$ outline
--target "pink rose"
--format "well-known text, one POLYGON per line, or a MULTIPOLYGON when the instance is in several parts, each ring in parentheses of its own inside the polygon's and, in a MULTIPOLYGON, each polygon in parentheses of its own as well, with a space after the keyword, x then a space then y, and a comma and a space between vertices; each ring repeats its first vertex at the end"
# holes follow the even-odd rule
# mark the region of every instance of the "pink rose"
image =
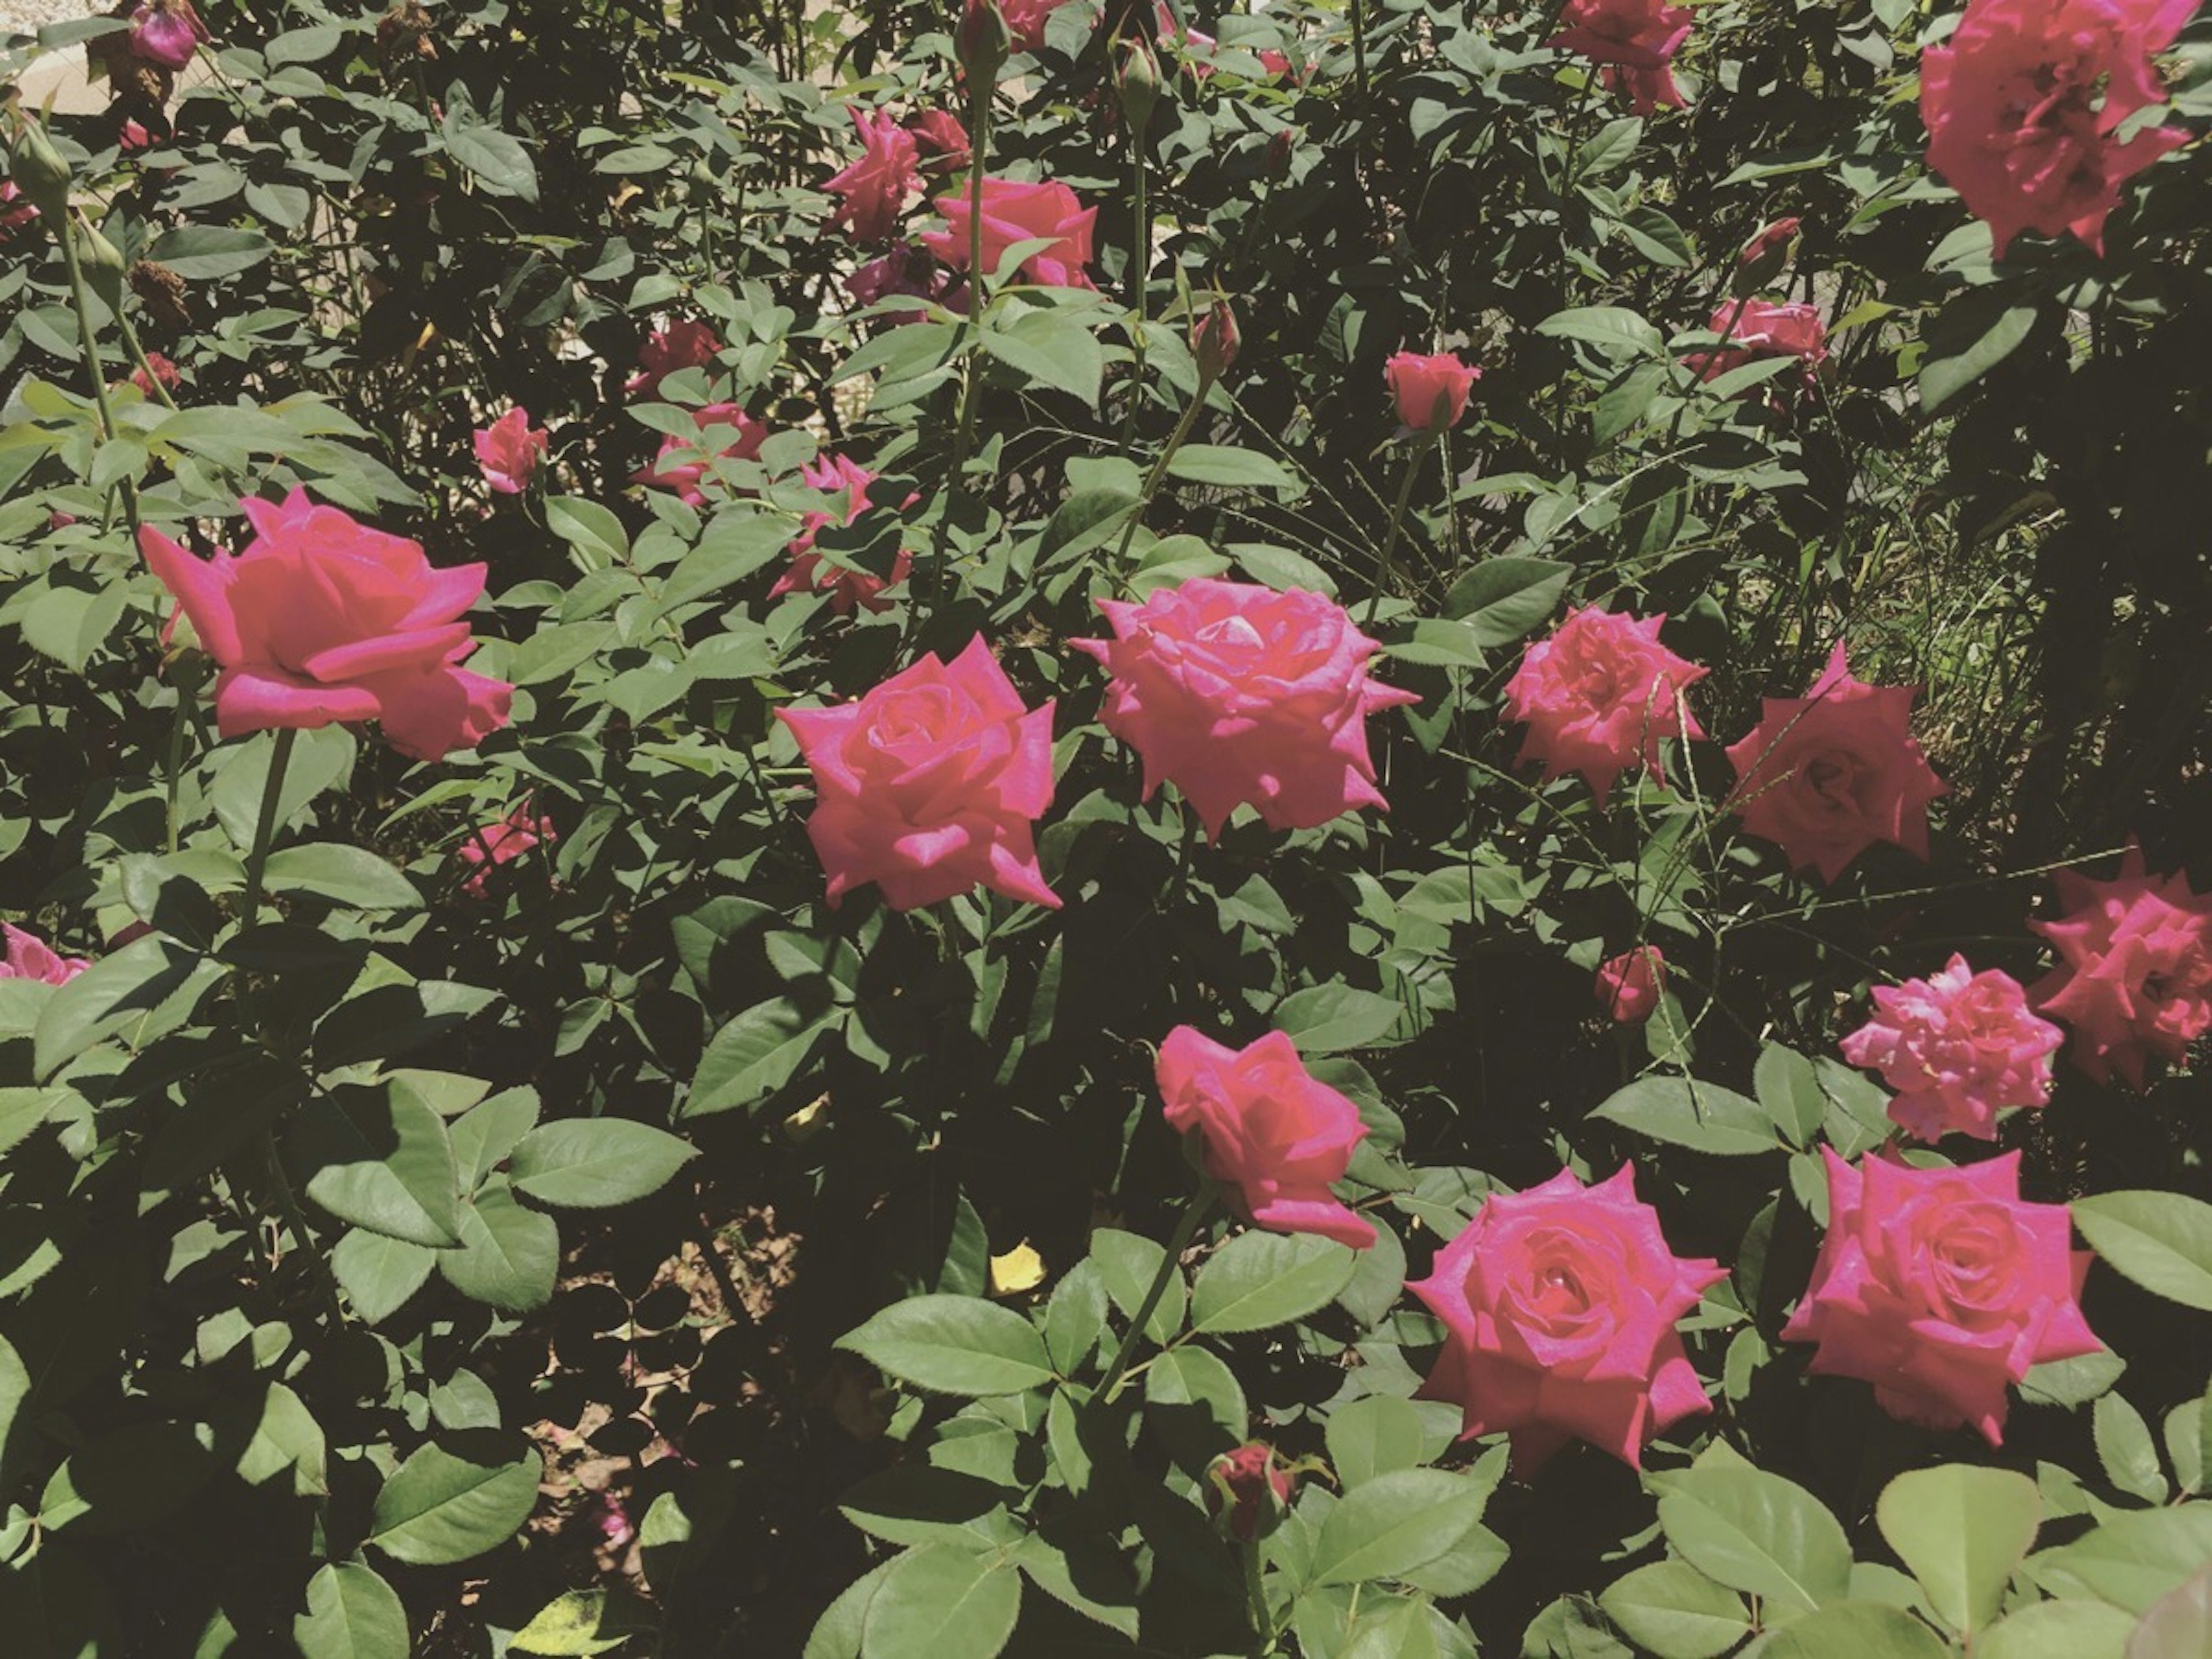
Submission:
POLYGON ((1721 339, 1718 344, 1693 352, 1683 361, 1697 370, 1700 380, 1708 381, 1755 360, 1780 356, 1793 356, 1803 362, 1803 381, 1809 386, 1816 382, 1818 368, 1828 359, 1824 325, 1815 307, 1751 299, 1723 302, 1713 313, 1709 326, 1721 339))
POLYGON ((134 153, 151 147, 155 142, 152 134, 137 119, 125 118, 118 131, 118 147, 124 153, 134 153))
POLYGON ((539 845, 550 845, 559 839, 550 819, 535 814, 527 800, 515 807, 505 819, 477 830, 455 850, 457 858, 474 870, 463 884, 463 890, 476 898, 485 896, 489 878, 493 868, 513 861, 539 845))
POLYGON ((26 980, 60 987, 92 966, 88 959, 63 957, 34 935, 9 924, 0 924, 0 937, 4 939, 4 957, 0 957, 0 980, 26 980))
POLYGON ((1049 805, 1053 792, 1052 702, 1029 711, 980 635, 948 666, 933 653, 853 702, 820 709, 780 709, 812 773, 819 799, 806 827, 828 876, 828 897, 833 907, 854 888, 875 882, 893 909, 910 909, 982 887, 1053 908, 1061 902, 1044 883, 1033 846, 1033 822, 1049 805))
POLYGON ((1658 641, 1663 615, 1642 621, 1591 607, 1572 611, 1552 637, 1531 644, 1505 690, 1505 714, 1528 726, 1518 763, 1542 762, 1545 781, 1579 771, 1602 803, 1620 772, 1638 763, 1664 782, 1660 743, 1667 738, 1701 738, 1705 735, 1694 716, 1686 716, 1681 696, 1709 671, 1680 658, 1658 641))
POLYGON ((1376 1229, 1334 1197, 1331 1184, 1343 1178, 1354 1147, 1369 1133, 1351 1100, 1310 1075, 1289 1036, 1273 1031, 1238 1051, 1218 1043, 1188 1024, 1171 1030, 1159 1049, 1156 1072, 1167 1121, 1179 1133, 1197 1135, 1206 1171, 1220 1187, 1231 1206, 1261 1228, 1283 1234, 1313 1233, 1362 1249, 1376 1243, 1376 1229))
POLYGON ((1218 1456, 1208 1466, 1204 1490, 1208 1514, 1231 1539, 1247 1543, 1271 1534, 1286 1513, 1297 1484, 1295 1470, 1282 1464, 1273 1446, 1254 1441, 1218 1456))
POLYGON ((190 0, 146 0, 128 15, 130 51, 138 58, 171 70, 181 70, 190 64, 198 46, 211 38, 190 0))
POLYGON ((2042 1012, 2063 1020, 2074 1030, 2069 1055, 2080 1069, 2101 1082, 2117 1068, 2132 1088, 2143 1088, 2146 1060, 2154 1056, 2180 1065, 2192 1042, 2212 1030, 2212 896, 2195 894, 2184 873, 2147 877, 2141 847, 2130 844, 2116 880, 2097 881, 2065 870, 2056 876, 2064 915, 2058 921, 2029 921, 2057 950, 2062 961, 2028 993, 2042 1012))
POLYGON ((1666 1243, 1656 1210, 1635 1197, 1632 1170, 1626 1165, 1608 1180, 1587 1189, 1570 1170, 1521 1194, 1493 1196, 1436 1258, 1431 1277, 1407 1286, 1447 1328, 1444 1345, 1419 1398, 1450 1401, 1463 1407, 1462 1438, 1503 1431, 1510 1434, 1515 1472, 1525 1478, 1571 1437, 1582 1438, 1639 1468, 1643 1445, 1675 1422, 1711 1409, 1675 1328, 1707 1288, 1727 1276, 1714 1261, 1675 1258, 1666 1243))
POLYGON ((1013 46, 1019 50, 1033 53, 1041 50, 1045 44, 1046 27, 1052 14, 1067 0, 1006 0, 1001 9, 1013 46))
POLYGON ((1449 353, 1425 356, 1400 351, 1385 363, 1386 380, 1394 397, 1401 422, 1411 430, 1426 431, 1438 425, 1455 427, 1463 416, 1474 383, 1481 378, 1482 370, 1449 353))
POLYGON ((1650 115, 1658 106, 1680 107, 1685 103, 1671 76, 1671 61, 1691 32, 1693 19, 1690 9, 1656 0, 1569 0, 1560 15, 1561 30, 1546 43, 1553 47, 1576 52, 1601 66, 1601 77, 1609 89, 1630 94, 1638 115, 1650 115))
POLYGON ((1948 793, 1909 732, 1914 688, 1869 686, 1851 677, 1840 641, 1824 672, 1803 698, 1765 698, 1760 726, 1726 750, 1739 781, 1730 798, 1751 833, 1780 844, 1793 868, 1814 867, 1828 882, 1876 841, 1893 842, 1925 860, 1929 855, 1926 808, 1931 800, 1948 793))
POLYGON ((1842 1039, 1841 1050, 1850 1065, 1880 1071, 1894 1094, 1888 1116, 1908 1133, 1933 1143, 1952 1131, 1994 1140, 1996 1114, 2014 1107, 2042 1107, 2049 1099, 2051 1054, 2064 1039, 2062 1031, 2031 1013, 2022 986, 2002 970, 1973 971, 1961 955, 1954 954, 1943 969, 1929 979, 1910 979, 1899 986, 1874 988, 1875 1015, 1865 1025, 1842 1039))
POLYGON ((1778 266, 1784 255, 1800 234, 1802 222, 1798 216, 1784 216, 1763 226, 1745 245, 1739 253, 1737 262, 1740 270, 1760 269, 1771 262, 1778 266))
POLYGON ((139 545, 154 572, 181 602, 204 649, 222 665, 216 689, 218 729, 225 739, 271 727, 307 729, 376 719, 393 747, 416 759, 435 760, 475 744, 508 721, 513 687, 458 667, 474 643, 464 614, 484 590, 486 566, 477 562, 439 570, 429 564, 418 544, 364 526, 340 509, 313 504, 303 489, 295 489, 282 505, 251 497, 240 504, 257 534, 242 552, 202 561, 150 526, 142 529, 139 545))
POLYGON ((830 222, 848 224, 860 240, 877 241, 890 236, 896 228, 908 195, 918 184, 916 138, 887 112, 867 114, 854 107, 850 112, 862 140, 863 154, 825 182, 824 190, 843 198, 830 222))
POLYGON ((629 482, 673 491, 687 504, 696 507, 705 504, 711 464, 705 457, 746 461, 756 460, 768 434, 766 428, 735 404, 717 402, 693 411, 701 435, 689 441, 665 434, 653 463, 632 472, 629 482), (717 450, 710 447, 720 441, 718 433, 734 439, 717 450), (681 454, 691 459, 671 461, 670 456, 681 454))
MULTIPOLYGON (((869 506, 867 489, 878 475, 842 456, 826 457, 801 469, 803 482, 817 490, 842 492, 846 502, 842 516, 819 512, 807 514, 801 535, 791 544, 791 565, 769 590, 769 598, 817 589, 830 592, 834 612, 848 615, 856 605, 874 613, 888 610, 890 603, 881 597, 887 586, 905 581, 911 569, 911 554, 902 547, 897 553, 889 581, 866 572, 824 564, 822 556, 812 550, 815 536, 822 527, 834 523, 852 524, 869 506)), ((909 495, 907 506, 919 498, 909 495)))
POLYGON ((2021 232, 2070 233, 2101 254, 2103 227, 2126 180, 2188 140, 2179 127, 2149 127, 2121 142, 2117 132, 2137 112, 2166 97, 2153 56, 2170 46, 2199 0, 1971 0, 1949 43, 1922 53, 1922 114, 1929 135, 1927 161, 1991 229, 1995 255, 2001 258, 2021 232))
POLYGON ((910 115, 906 125, 914 137, 922 167, 927 170, 955 173, 965 170, 969 166, 972 154, 970 137, 957 116, 949 110, 938 108, 910 115))
MULTIPOLYGON (((902 244, 855 270, 845 281, 846 289, 857 305, 866 307, 888 295, 902 295, 932 301, 960 313, 967 308, 967 288, 921 246, 902 244)), ((896 326, 924 320, 926 313, 918 309, 885 313, 883 319, 896 326)))
POLYGON ((1657 1007, 1664 992, 1666 972, 1663 953, 1657 945, 1643 945, 1604 962, 1595 976, 1598 1001, 1617 1024, 1635 1024, 1647 1020, 1657 1007))
POLYGON ((2020 1382, 2033 1364, 2094 1353, 2103 1347, 2084 1322, 2075 1298, 2090 1256, 2070 1249, 2071 1226, 2065 1206, 2027 1203, 2019 1198, 2017 1152, 1966 1167, 1916 1170, 1883 1156, 1867 1157, 1856 1170, 1825 1146, 1830 1222, 1805 1296, 1783 1331, 1784 1340, 1817 1343, 1811 1373, 1856 1377, 1874 1384, 1877 1404, 1899 1419, 1939 1431, 1971 1423, 1994 1445, 2001 1443, 2008 1383, 2020 1382))
POLYGON ((516 495, 526 489, 539 463, 549 454, 550 444, 546 430, 530 428, 527 410, 517 404, 487 428, 477 430, 473 435, 474 451, 489 488, 498 494, 516 495))
MULTIPOLYGON (((1006 249, 1019 240, 1050 237, 1054 244, 1024 261, 1019 274, 1042 285, 1091 289, 1095 286, 1083 269, 1091 260, 1096 208, 1084 208, 1073 191, 1060 182, 1027 183, 987 176, 982 181, 982 258, 987 276, 995 272, 1006 249)), ((958 271, 968 270, 972 191, 935 198, 934 204, 948 222, 945 231, 924 233, 920 239, 941 262, 958 271)))
POLYGON ((658 396, 663 380, 684 368, 705 367, 714 363, 723 345, 708 325, 696 319, 683 319, 651 334, 639 349, 640 372, 625 382, 624 390, 627 394, 651 398, 658 396))
POLYGON ((0 180, 0 244, 3 244, 22 228, 37 221, 40 216, 39 207, 24 198, 21 189, 13 179, 0 180))
POLYGON ((1152 592, 1140 604, 1100 600, 1115 635, 1112 641, 1077 640, 1073 646, 1097 658, 1112 676, 1101 713, 1106 727, 1142 757, 1146 799, 1165 781, 1176 783, 1215 839, 1236 807, 1249 803, 1274 830, 1311 829, 1364 805, 1386 808, 1368 748, 1364 719, 1377 709, 1419 701, 1418 695, 1372 680, 1364 665, 1380 646, 1359 632, 1341 606, 1317 594, 1198 577, 1152 592))

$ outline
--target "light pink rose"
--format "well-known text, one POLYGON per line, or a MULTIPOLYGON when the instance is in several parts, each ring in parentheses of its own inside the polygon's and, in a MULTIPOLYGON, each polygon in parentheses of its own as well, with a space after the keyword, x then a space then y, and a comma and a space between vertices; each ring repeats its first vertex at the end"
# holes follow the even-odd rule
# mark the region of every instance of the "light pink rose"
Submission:
POLYGON ((1611 1178, 1587 1189, 1570 1170, 1521 1194, 1492 1196, 1436 1258, 1431 1277, 1407 1286, 1447 1328, 1443 1347, 1418 1398, 1449 1401, 1463 1408, 1462 1438, 1503 1431, 1510 1434, 1515 1472, 1525 1478, 1571 1438, 1580 1437, 1639 1468, 1644 1444, 1679 1420, 1711 1409, 1675 1328, 1707 1288, 1727 1276, 1714 1261, 1676 1258, 1664 1239, 1656 1210, 1635 1197, 1632 1170, 1626 1165, 1611 1178))
POLYGON ((1071 641, 1103 663, 1111 677, 1101 714, 1108 730, 1136 750, 1143 761, 1146 799, 1165 781, 1176 784, 1215 840, 1236 807, 1249 803, 1274 830, 1310 829, 1362 806, 1386 807, 1368 747, 1365 717, 1379 709, 1419 701, 1416 694, 1382 684, 1370 677, 1365 663, 1381 647, 1356 628, 1342 607, 1319 594, 1198 577, 1151 593, 1141 604, 1100 600, 1115 639, 1071 641))
POLYGON ((1856 1169, 1824 1146, 1830 1218, 1808 1289, 1783 1332, 1784 1340, 1819 1345, 1808 1370, 1872 1382, 1877 1402, 1893 1417, 1933 1430, 1972 1425, 1993 1445, 2001 1443, 2008 1383, 2019 1383, 2033 1364, 2100 1352, 2075 1300, 2090 1255, 2072 1251, 2070 1219, 2065 1206, 2024 1202, 2019 1197, 2017 1152, 1964 1168, 1916 1170, 1883 1156, 1869 1156, 1856 1169))
POLYGON ((813 775, 818 801, 806 827, 828 876, 828 898, 834 907, 851 890, 874 882, 893 909, 912 909, 982 887, 1054 908, 1062 901, 1045 884, 1034 848, 1034 822, 1049 805, 1054 790, 1051 702, 1025 711, 1018 694, 979 635, 949 666, 933 653, 853 702, 817 709, 779 709, 813 775))
POLYGON ((1933 1143, 1951 1131, 1994 1140, 1998 1111, 2047 1104, 2051 1084, 2051 1056, 2064 1039, 2062 1031, 2031 1012, 2021 985, 2000 969, 1974 973, 1962 955, 1953 954, 1944 969, 1931 977, 1873 988, 1875 1012, 1865 1025, 1843 1038, 1840 1049, 1851 1065, 1880 1071, 1894 1094, 1888 1116, 1908 1133, 1933 1143))
POLYGON ((1824 672, 1803 698, 1765 698, 1760 726, 1726 750, 1739 781, 1730 798, 1751 833, 1780 844, 1793 868, 1814 868, 1828 882, 1876 841, 1893 842, 1924 860, 1928 857, 1927 805, 1948 790, 1929 766, 1909 728, 1915 688, 1872 686, 1853 678, 1840 641, 1824 672))
POLYGON ((1576 52, 1601 66, 1601 79, 1609 89, 1631 95, 1637 114, 1648 115, 1659 106, 1682 107, 1684 100, 1671 75, 1671 62, 1691 32, 1694 17, 1689 9, 1656 0, 1569 0, 1560 15, 1561 30, 1546 43, 1551 46, 1576 52))
POLYGON ((1541 762, 1546 781, 1579 771, 1602 803, 1620 772, 1640 763, 1663 783, 1661 741, 1668 738, 1702 738, 1705 734, 1694 716, 1684 717, 1682 695, 1709 671, 1676 655, 1658 641, 1664 615, 1641 621, 1591 607, 1572 611, 1552 637, 1531 644, 1505 690, 1505 714, 1528 726, 1518 763, 1541 762))
MULTIPOLYGON (((902 546, 896 555, 889 581, 869 573, 828 564, 813 548, 816 535, 825 525, 854 523, 870 505, 867 490, 878 475, 841 455, 823 458, 801 468, 802 480, 814 489, 841 492, 846 498, 842 516, 819 512, 806 514, 801 535, 790 544, 791 563, 769 592, 771 598, 817 589, 830 592, 832 609, 838 615, 849 614, 856 605, 875 613, 889 610, 891 603, 882 596, 887 587, 906 581, 911 568, 911 554, 902 546)), ((912 506, 918 497, 909 495, 906 505, 912 506)))
MULTIPOLYGON (((1017 241, 1050 237, 1054 244, 1024 260, 1019 274, 1042 285, 1086 289, 1096 287, 1084 269, 1093 258, 1092 240, 1097 209, 1083 207, 1073 190, 1058 182, 1025 183, 988 176, 982 179, 982 258, 986 276, 996 271, 1004 252, 1017 241)), ((923 233, 920 240, 942 263, 963 272, 969 265, 972 193, 965 189, 934 198, 934 204, 948 222, 945 230, 923 233)))
POLYGON ((474 872, 463 883, 463 890, 474 897, 484 897, 492 869, 516 860, 539 845, 552 845, 559 837, 550 819, 536 814, 527 800, 515 807, 505 819, 477 830, 456 850, 456 856, 474 872))
POLYGON ((1596 973, 1595 989, 1600 1004, 1617 1024, 1638 1024, 1648 1019, 1658 1006, 1665 991, 1666 969, 1663 954, 1657 945, 1643 945, 1606 961, 1596 973))
POLYGON ((0 980, 26 980, 57 986, 64 984, 92 966, 88 959, 64 957, 34 935, 9 924, 0 924, 0 938, 4 938, 4 957, 0 957, 0 980))
POLYGON ((472 434, 475 453, 488 486, 495 493, 513 495, 526 491, 540 462, 550 453, 550 441, 546 429, 530 428, 528 410, 517 404, 487 428, 478 429, 472 434))
POLYGON ((202 561, 150 526, 141 530, 140 546, 153 571, 180 601, 204 649, 222 665, 216 690, 218 730, 225 739, 272 727, 308 728, 377 719, 392 746, 417 759, 435 760, 475 744, 508 721, 513 687, 457 666, 474 647, 465 612, 483 591, 487 567, 478 562, 440 570, 429 564, 418 544, 372 529, 295 489, 282 505, 252 497, 240 503, 257 535, 241 553, 202 561))
POLYGON ((887 112, 865 112, 854 107, 850 112, 863 143, 863 154, 829 179, 823 188, 843 198, 830 222, 849 225, 855 237, 865 241, 879 241, 894 233, 909 193, 918 183, 916 137, 887 112))
POLYGON ((1482 370, 1449 353, 1426 356, 1401 351, 1388 360, 1385 366, 1386 381, 1392 392, 1401 422, 1410 430, 1426 431, 1439 424, 1448 428, 1456 425, 1463 416, 1474 384, 1481 378, 1482 370))
POLYGON ((696 440, 684 441, 672 434, 665 435, 653 462, 631 473, 630 481, 645 486, 672 490, 688 504, 696 507, 705 504, 712 464, 705 457, 747 461, 757 459, 768 434, 766 428, 734 404, 719 403, 699 407, 694 413, 700 434, 696 440), (678 453, 690 459, 671 460, 678 453))
POLYGON ((714 363, 723 345, 709 326, 701 320, 686 319, 677 321, 665 329, 653 331, 639 348, 639 372, 624 383, 625 393, 650 398, 657 397, 662 382, 671 374, 687 368, 706 367, 714 363))
POLYGON ((2116 1068, 2132 1088, 2143 1088, 2146 1062, 2154 1057, 2180 1065, 2191 1044, 2212 1030, 2212 895, 2196 895, 2184 873, 2148 877, 2141 849, 2131 843, 2116 880, 2097 881, 2065 870, 2056 876, 2064 915, 2056 921, 2029 921, 2057 950, 2061 962, 2028 993, 2042 1012, 2065 1021, 2074 1032, 2069 1056, 2087 1075, 2105 1082, 2116 1068))
POLYGON ((1363 1249, 1377 1242, 1375 1227, 1335 1198, 1331 1185, 1344 1177, 1352 1151, 1368 1133, 1352 1101, 1310 1075, 1289 1036, 1273 1031, 1239 1050, 1215 1042, 1190 1025, 1179 1025, 1160 1047, 1156 1071, 1167 1121, 1182 1133, 1198 1135, 1205 1169, 1236 1210, 1263 1229, 1282 1233, 1314 1233, 1363 1249))
POLYGON ((2068 231, 2100 253, 2104 226, 2128 179, 2188 140, 2179 127, 2151 127, 2120 141, 2117 132, 2136 112, 2166 99, 2154 56, 2171 45, 2200 0, 1971 0, 1950 41, 1921 55, 1922 115, 1929 134, 1927 163, 1958 191, 1968 210, 1990 226, 1996 258, 2025 230, 2055 235, 2068 231))

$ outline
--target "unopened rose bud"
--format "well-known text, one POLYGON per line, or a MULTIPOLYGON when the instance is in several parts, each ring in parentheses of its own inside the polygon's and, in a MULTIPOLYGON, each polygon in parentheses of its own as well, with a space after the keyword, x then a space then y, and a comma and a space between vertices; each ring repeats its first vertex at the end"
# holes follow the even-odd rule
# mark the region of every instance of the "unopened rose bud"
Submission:
POLYGON ((1730 283, 1731 291, 1739 295, 1755 294, 1770 286, 1786 264, 1800 234, 1801 220, 1794 216, 1779 219, 1761 228, 1739 252, 1730 283))
POLYGON ((1241 346, 1241 336, 1233 310, 1225 299, 1217 299, 1193 328, 1192 346, 1202 385, 1210 385, 1234 363, 1241 346))
POLYGON ((956 52, 976 96, 987 94, 1011 50, 1011 34, 997 0, 966 0, 955 37, 956 52))
POLYGON ((126 266, 121 252, 98 229, 87 223, 77 231, 83 243, 84 272, 88 284, 112 312, 120 313, 126 266))
POLYGON ((1294 1470, 1279 1464, 1272 1446, 1255 1441, 1216 1458, 1206 1471, 1205 1494, 1208 1512, 1220 1531, 1235 1541, 1249 1542, 1270 1535, 1286 1513, 1295 1485, 1294 1470))
POLYGON ((1291 160, 1297 139, 1297 131, 1292 128, 1285 128, 1275 133, 1269 141, 1267 149, 1264 169, 1267 177, 1273 180, 1279 180, 1288 176, 1291 160))
POLYGON ((21 123, 10 152, 9 172, 24 196, 58 224, 66 215, 70 194, 74 181, 71 168, 54 148, 40 123, 27 118, 21 123))
POLYGON ((1148 46, 1139 38, 1130 37, 1119 41, 1115 65, 1117 90, 1131 135, 1140 137, 1146 129, 1158 98, 1159 77, 1158 64, 1148 46))

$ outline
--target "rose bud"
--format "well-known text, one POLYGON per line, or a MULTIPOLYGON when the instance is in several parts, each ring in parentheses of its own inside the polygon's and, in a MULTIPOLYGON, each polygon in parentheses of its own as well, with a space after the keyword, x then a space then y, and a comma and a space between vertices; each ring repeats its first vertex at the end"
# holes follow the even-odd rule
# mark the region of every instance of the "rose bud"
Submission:
POLYGON ((1272 136, 1267 147, 1264 167, 1265 176, 1273 180, 1279 180, 1288 176, 1291 159, 1297 140, 1297 129, 1285 127, 1272 136))
POLYGON ((996 0, 965 0, 962 18, 955 32, 956 52, 960 64, 972 80, 978 96, 986 95, 1010 52, 1011 37, 1004 14, 996 0))
POLYGON ((1158 98, 1159 76, 1157 62, 1146 44, 1140 38, 1127 38, 1119 42, 1116 66, 1116 88, 1132 137, 1141 138, 1158 98))
POLYGON ((1269 1535, 1286 1513, 1295 1485, 1295 1471, 1279 1463, 1274 1449, 1264 1443, 1254 1441, 1216 1458, 1206 1471, 1205 1496, 1207 1510, 1218 1529, 1233 1540, 1248 1543, 1269 1535))
POLYGON ((1241 336, 1233 310, 1225 299, 1215 299, 1206 313, 1195 323, 1192 334, 1192 345, 1202 386, 1211 385, 1235 362, 1241 346, 1241 336))

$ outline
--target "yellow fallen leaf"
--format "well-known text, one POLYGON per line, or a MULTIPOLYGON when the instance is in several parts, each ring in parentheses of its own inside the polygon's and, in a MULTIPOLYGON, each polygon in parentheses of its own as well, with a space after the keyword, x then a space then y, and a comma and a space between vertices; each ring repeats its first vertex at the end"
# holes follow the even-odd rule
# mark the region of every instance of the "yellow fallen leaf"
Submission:
POLYGON ((1036 1289, 1045 1279, 1045 1265, 1040 1255, 1025 1240, 1006 1254, 992 1257, 989 1265, 990 1291, 996 1296, 1010 1296, 1036 1289))

